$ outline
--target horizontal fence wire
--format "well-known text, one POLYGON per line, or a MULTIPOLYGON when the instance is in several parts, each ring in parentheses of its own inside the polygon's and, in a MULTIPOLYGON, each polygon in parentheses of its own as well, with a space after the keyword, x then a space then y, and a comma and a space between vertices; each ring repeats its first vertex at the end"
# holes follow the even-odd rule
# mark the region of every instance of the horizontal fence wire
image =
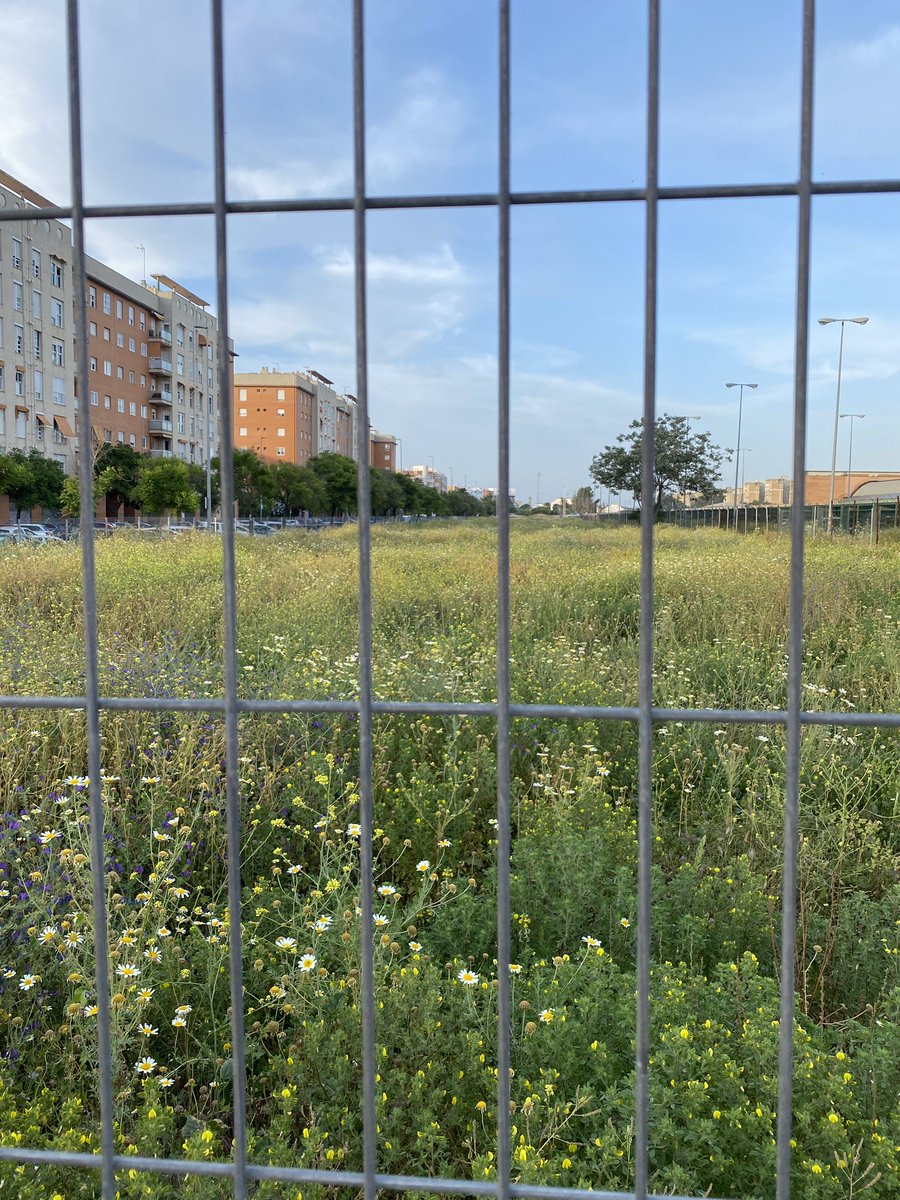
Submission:
MULTIPOLYGON (((642 523, 638 703, 634 707, 513 703, 510 688, 509 514, 498 512, 497 638, 497 700, 455 703, 378 699, 373 695, 371 553, 367 435, 366 213, 385 208, 496 207, 498 214, 498 479, 501 496, 509 484, 510 314, 510 208, 517 205, 637 202, 645 204, 644 414, 643 475, 646 495, 651 492, 656 401, 658 205, 666 201, 793 196, 798 205, 793 464, 795 480, 803 477, 806 443, 811 204, 813 196, 900 193, 900 180, 812 181, 812 154, 815 0, 803 0, 803 48, 799 174, 797 182, 666 187, 658 183, 659 109, 659 0, 648 0, 646 181, 643 187, 514 192, 510 188, 510 0, 498 0, 499 56, 498 188, 496 192, 397 196, 367 196, 365 174, 364 0, 353 0, 354 193, 351 198, 227 200, 222 0, 211 0, 215 197, 211 202, 87 206, 83 202, 83 183, 78 0, 66 0, 72 204, 43 208, 40 215, 72 221, 79 335, 76 367, 81 428, 90 429, 87 377, 84 223, 97 218, 209 215, 215 217, 224 511, 234 501, 227 293, 228 284, 227 217, 247 214, 346 210, 353 213, 357 361, 360 663, 358 699, 242 699, 237 692, 235 541, 233 526, 223 525, 224 637, 224 694, 217 698, 100 696, 94 539, 90 521, 82 541, 85 665, 85 693, 81 696, 0 696, 0 710, 58 710, 84 714, 87 732, 94 897, 101 1141, 99 1155, 2 1146, 0 1160, 37 1168, 49 1164, 100 1172, 103 1200, 114 1200, 116 1171, 229 1178, 236 1200, 244 1200, 250 1180, 361 1188, 367 1200, 381 1190, 544 1200, 647 1200, 652 1119, 649 1103, 650 952, 653 740, 656 727, 674 722, 784 726, 786 772, 776 1200, 789 1200, 794 1001, 793 952, 795 941, 800 736, 804 726, 900 728, 900 713, 806 711, 802 707, 804 505, 796 488, 790 512, 791 553, 788 628, 787 708, 783 710, 674 708, 653 705, 653 525, 642 523), (635 1157, 634 1190, 628 1193, 514 1183, 510 1167, 509 955, 510 725, 513 718, 636 722, 639 736, 638 914, 635 1157), (374 975, 371 939, 373 852, 372 725, 374 716, 480 717, 497 723, 498 933, 499 960, 497 1180, 474 1180, 379 1174, 376 1145, 374 975), (211 713, 223 716, 226 730, 227 849, 234 1131, 231 1161, 219 1162, 115 1155, 104 873, 100 718, 107 711, 211 713), (249 1162, 240 919, 240 814, 238 744, 240 716, 262 714, 352 714, 359 719, 362 927, 363 1171, 318 1170, 249 1162)), ((79 466, 82 506, 91 509, 91 463, 85 454, 79 466)), ((22 220, 22 209, 0 210, 0 221, 22 220)))

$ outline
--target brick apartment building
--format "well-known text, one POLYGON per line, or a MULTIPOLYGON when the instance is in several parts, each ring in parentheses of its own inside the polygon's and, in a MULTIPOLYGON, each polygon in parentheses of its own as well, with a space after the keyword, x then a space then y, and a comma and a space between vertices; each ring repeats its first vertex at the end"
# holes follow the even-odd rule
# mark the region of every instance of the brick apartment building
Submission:
POLYGON ((258 372, 236 373, 233 380, 235 445, 239 449, 252 449, 268 463, 287 462, 304 465, 314 456, 327 451, 338 453, 355 460, 357 456, 357 402, 354 396, 337 394, 331 380, 315 371, 280 371, 264 368, 258 372))
MULTIPOLYGON (((154 285, 136 283, 96 259, 85 258, 91 444, 125 444, 140 452, 202 465, 218 453, 221 422, 217 353, 219 328, 205 301, 166 275, 156 275, 154 285)), ((75 377, 73 247, 70 227, 42 217, 40 211, 52 202, 0 171, 0 207, 22 209, 22 219, 0 225, 0 451, 35 449, 56 459, 68 474, 76 472, 79 446, 75 377)))
POLYGON ((380 432, 372 429, 369 436, 370 466, 386 469, 396 473, 397 465, 397 440, 393 435, 380 432))

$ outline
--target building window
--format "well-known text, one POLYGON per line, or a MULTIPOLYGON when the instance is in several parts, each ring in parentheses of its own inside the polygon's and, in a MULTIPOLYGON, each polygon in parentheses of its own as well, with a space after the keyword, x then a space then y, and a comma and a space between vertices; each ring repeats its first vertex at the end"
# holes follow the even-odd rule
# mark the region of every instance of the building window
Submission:
POLYGON ((33 318, 37 320, 42 320, 42 297, 40 291, 32 291, 32 306, 33 318))
POLYGON ((64 342, 53 338, 52 343, 52 359, 53 365, 60 366, 64 366, 64 342))
POLYGON ((124 444, 124 431, 119 431, 117 435, 117 440, 119 444, 124 444))
POLYGON ((22 369, 17 368, 15 372, 15 394, 18 396, 24 396, 25 391, 24 372, 22 369))
POLYGON ((286 411, 284 407, 276 409, 276 416, 286 416, 286 411))
POLYGON ((176 327, 176 342, 178 346, 183 346, 185 342, 185 327, 179 323, 176 327))
POLYGON ((144 434, 141 439, 142 450, 147 450, 147 438, 144 434))
POLYGON ((117 366, 117 379, 123 382, 124 378, 124 368, 121 366, 117 366))
POLYGON ((104 399, 104 408, 110 411, 112 401, 111 396, 105 394, 104 399))
POLYGON ((36 401, 41 401, 43 397, 43 374, 41 370, 34 370, 34 393, 36 401))
POLYGON ((97 326, 95 322, 91 321, 89 325, 89 331, 91 336, 97 336, 97 326))
POLYGON ((121 398, 117 398, 117 412, 124 414, 125 410, 125 401, 121 398))
POLYGON ((0 362, 0 391, 5 391, 5 366, 0 362))
POLYGON ((280 438, 284 438, 286 435, 286 430, 283 426, 277 429, 277 433, 276 435, 280 438))
POLYGON ((6 412, 5 408, 0 408, 0 436, 6 436, 6 412))
POLYGON ((141 356, 146 357, 148 356, 148 351, 147 344, 142 342, 140 348, 141 356))
POLYGON ((21 265, 21 260, 22 244, 20 239, 14 238, 12 240, 12 268, 19 268, 21 265))
POLYGON ((129 344, 128 348, 131 353, 136 353, 136 344, 135 339, 132 335, 129 339, 129 344))
POLYGON ((39 361, 41 358, 41 332, 37 330, 33 330, 33 355, 35 360, 39 361))
POLYGON ((53 325, 59 328, 64 328, 64 308, 62 302, 55 299, 51 301, 51 321, 53 325))
POLYGON ((247 427, 240 427, 238 432, 240 437, 245 438, 248 436, 247 431, 247 427))
POLYGON ((179 433, 185 433, 185 417, 184 413, 177 413, 177 429, 179 433))
POLYGON ((20 325, 15 325, 15 333, 14 342, 16 355, 24 355, 24 327, 20 325))
POLYGON ((247 407, 239 407, 239 416, 243 417, 247 417, 247 407))
POLYGON ((95 390, 90 391, 90 402, 92 406, 99 406, 99 393, 95 390))
POLYGON ((145 389, 147 385, 146 382, 146 376, 142 373, 140 376, 140 386, 145 389))
POLYGON ((120 331, 117 335, 117 347, 124 348, 124 336, 120 331))
POLYGON ((133 416, 133 417, 137 415, 137 407, 136 403, 132 401, 133 402, 129 402, 129 415, 133 416))
POLYGON ((111 297, 109 293, 103 292, 103 311, 105 315, 111 315, 111 297))
POLYGON ((19 438, 25 438, 27 434, 27 416, 26 412, 16 411, 16 436, 19 438))
POLYGON ((61 379, 54 377, 52 381, 53 397, 53 403, 62 406, 66 405, 65 385, 65 381, 61 379))
POLYGON ((176 357, 176 368, 178 376, 183 376, 185 363, 184 355, 178 354, 176 357))
POLYGON ((63 286, 63 265, 55 260, 51 260, 51 285, 61 289, 63 286))
POLYGON ((123 303, 120 299, 116 299, 116 313, 117 319, 122 320, 123 318, 123 303))
POLYGON ((135 322, 135 311, 133 306, 129 304, 128 311, 128 325, 133 326, 135 322))
POLYGON ((136 435, 132 433, 130 436, 130 446, 135 449, 136 443, 136 435))
POLYGON ((141 419, 147 419, 147 405, 142 403, 141 408, 141 419))
POLYGON ((104 429, 104 440, 107 444, 112 442, 112 430, 108 429, 104 429))
POLYGON ((245 403, 247 400, 247 389, 241 388, 239 391, 239 399, 241 403, 245 403))
POLYGON ((110 360, 104 360, 103 365, 103 372, 105 376, 112 376, 112 364, 110 360))
POLYGON ((104 327, 103 332, 103 340, 107 342, 111 342, 111 332, 109 327, 104 327))
POLYGON ((286 451, 284 447, 276 447, 276 455, 280 457, 286 456, 286 451))
POLYGON ((90 285, 89 290, 89 306, 95 309, 96 305, 96 288, 90 285))
POLYGON ((32 273, 34 278, 40 278, 41 272, 41 256, 40 251, 36 249, 32 249, 32 273))
POLYGON ((23 283, 14 280, 13 287, 13 306, 16 311, 23 311, 23 283))
POLYGON ((89 368, 91 372, 96 372, 98 364, 96 356, 90 356, 89 361, 89 368))

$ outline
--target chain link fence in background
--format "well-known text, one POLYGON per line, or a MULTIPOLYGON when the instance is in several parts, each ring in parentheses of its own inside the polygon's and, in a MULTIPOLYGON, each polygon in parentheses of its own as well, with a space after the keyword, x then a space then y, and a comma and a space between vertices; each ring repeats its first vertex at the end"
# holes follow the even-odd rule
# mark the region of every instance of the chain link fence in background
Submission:
MULTIPOLYGON (((0 706, 9 709, 84 709, 87 729, 97 991, 101 1154, 0 1148, 0 1158, 9 1162, 68 1165, 74 1170, 97 1172, 104 1200, 114 1200, 117 1170, 225 1177, 239 1200, 260 1180, 357 1188, 370 1200, 379 1191, 577 1200, 580 1196, 609 1197, 611 1193, 513 1183, 510 1156, 510 724, 515 717, 547 716, 578 720, 628 720, 639 730, 636 1076, 633 1191, 627 1194, 641 1200, 647 1195, 650 1128, 649 1073, 652 802, 651 780, 654 727, 669 721, 766 723, 786 726, 786 784, 784 819, 777 1153, 777 1199, 787 1200, 790 1189, 799 762, 800 735, 804 725, 900 726, 900 714, 805 712, 801 705, 804 542, 810 519, 798 496, 789 514, 791 545, 787 708, 774 711, 655 708, 653 701, 653 611, 654 527, 649 521, 641 526, 639 703, 633 709, 510 703, 509 513, 499 512, 497 524, 497 700, 483 705, 373 701, 368 444, 366 238, 366 211, 480 206, 497 212, 499 495, 509 491, 510 307, 510 213, 512 205, 636 203, 645 213, 644 356, 644 428, 654 429, 657 343, 657 238, 659 205, 680 200, 745 197, 794 197, 797 205, 797 247, 793 478, 803 479, 805 460, 811 203, 813 195, 899 192, 900 180, 812 181, 814 0, 798 0, 803 14, 801 125, 797 180, 781 183, 661 187, 658 182, 660 101, 659 0, 648 0, 646 178, 633 188, 510 193, 510 0, 499 0, 499 116, 496 190, 479 194, 368 196, 365 171, 364 0, 353 0, 354 181, 353 196, 237 202, 227 200, 222 0, 210 0, 215 165, 209 202, 84 206, 79 0, 67 0, 68 74, 72 203, 44 213, 73 223, 76 295, 85 296, 85 222, 97 217, 212 215, 215 221, 219 364, 222 393, 223 511, 233 511, 229 343, 227 220, 246 213, 345 211, 353 213, 359 454, 358 487, 359 589, 359 699, 345 702, 239 700, 237 686, 234 527, 223 528, 225 689, 219 700, 106 699, 99 694, 97 619, 93 532, 82 539, 86 688, 82 697, 0 697, 0 706), (489 716, 497 725, 498 1081, 495 1179, 478 1181, 379 1174, 377 1158, 375 1028, 372 928, 372 716, 383 713, 489 716), (233 1141, 231 1162, 165 1160, 115 1154, 108 943, 103 870, 103 811, 100 792, 101 714, 109 708, 219 713, 225 723, 233 1091, 233 1141), (360 754, 362 1030, 364 1152, 361 1170, 337 1172, 259 1165, 249 1161, 242 971, 238 714, 273 710, 297 713, 344 711, 358 716, 360 754)), ((82 300, 76 346, 80 430, 90 429, 86 317, 82 300)), ((80 456, 81 511, 92 511, 90 459, 80 456)), ((652 494, 653 432, 644 440, 642 494, 652 494)), ((15 209, 0 213, 0 219, 21 219, 15 209)))

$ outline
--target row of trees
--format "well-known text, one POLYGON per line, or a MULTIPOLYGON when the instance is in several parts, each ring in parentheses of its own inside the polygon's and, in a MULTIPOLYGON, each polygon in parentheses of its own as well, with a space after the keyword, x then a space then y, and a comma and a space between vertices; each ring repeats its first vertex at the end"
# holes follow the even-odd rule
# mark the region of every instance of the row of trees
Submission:
MULTIPOLYGON (((305 513, 333 517, 356 513, 357 465, 350 459, 328 451, 312 459, 305 467, 290 463, 266 464, 251 450, 234 450, 234 491, 240 517, 288 519, 305 513)), ((140 454, 125 444, 103 445, 93 463, 94 499, 109 518, 116 519, 124 504, 152 517, 169 512, 192 514, 205 511, 207 482, 205 468, 173 458, 162 459, 140 454)), ((65 517, 79 517, 80 508, 78 478, 65 475, 61 466, 34 449, 28 454, 15 450, 0 456, 0 494, 7 494, 17 522, 23 512, 36 507, 59 510, 65 517)), ((482 501, 459 489, 443 494, 408 476, 377 468, 369 469, 373 516, 409 515, 476 516, 493 512, 493 501, 482 501)), ((213 509, 218 508, 221 492, 219 460, 213 458, 211 484, 213 509)))

